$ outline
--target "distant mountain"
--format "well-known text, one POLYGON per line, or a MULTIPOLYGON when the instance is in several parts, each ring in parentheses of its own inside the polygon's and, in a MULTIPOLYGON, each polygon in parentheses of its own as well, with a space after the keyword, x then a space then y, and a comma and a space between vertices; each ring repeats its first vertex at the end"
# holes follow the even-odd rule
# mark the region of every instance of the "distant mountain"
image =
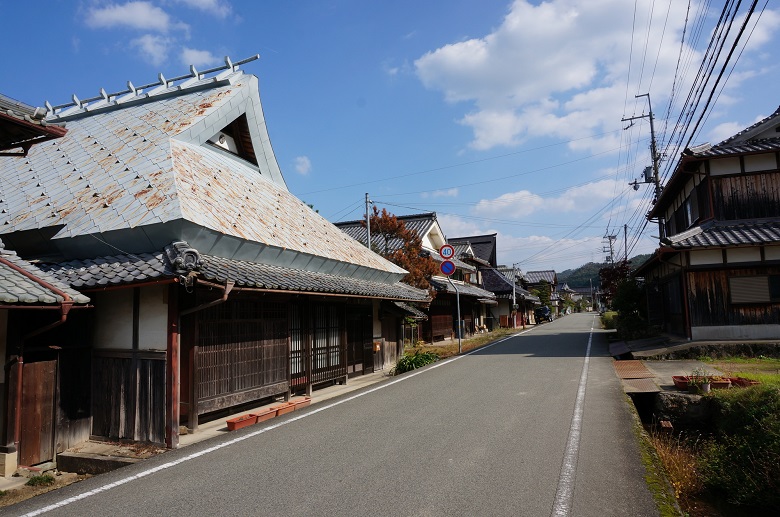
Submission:
MULTIPOLYGON (((599 287, 599 270, 606 265, 603 263, 598 263, 590 262, 578 268, 566 270, 562 272, 557 273, 559 283, 566 283, 572 288, 587 288, 591 287, 591 280, 594 288, 599 287)), ((644 263, 652 255, 648 254, 642 254, 633 257, 630 259, 632 270, 644 263)))

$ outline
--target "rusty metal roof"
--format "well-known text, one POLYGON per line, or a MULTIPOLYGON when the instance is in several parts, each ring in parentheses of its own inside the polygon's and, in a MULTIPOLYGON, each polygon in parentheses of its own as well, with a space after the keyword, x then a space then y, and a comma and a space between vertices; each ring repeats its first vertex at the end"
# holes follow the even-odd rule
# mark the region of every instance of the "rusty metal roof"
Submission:
POLYGON ((68 123, 69 133, 62 139, 34 147, 26 158, 0 161, 0 233, 22 256, 61 259, 103 256, 117 251, 136 254, 158 250, 173 240, 188 240, 194 247, 225 258, 246 258, 248 248, 263 247, 256 260, 281 265, 296 262, 296 268, 324 272, 351 267, 355 275, 370 280, 378 275, 399 279, 407 272, 352 240, 288 192, 271 147, 259 97, 257 78, 232 68, 212 78, 194 73, 192 79, 176 86, 162 78, 159 85, 123 95, 107 94, 98 100, 53 107, 48 120, 68 123), (238 117, 245 117, 256 165, 207 142, 238 117))

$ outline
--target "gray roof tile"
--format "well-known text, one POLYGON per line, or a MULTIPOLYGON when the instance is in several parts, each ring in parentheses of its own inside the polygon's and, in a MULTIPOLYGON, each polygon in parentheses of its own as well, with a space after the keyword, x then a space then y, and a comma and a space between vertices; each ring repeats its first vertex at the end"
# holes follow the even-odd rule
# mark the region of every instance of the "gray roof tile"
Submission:
MULTIPOLYGON (((227 280, 232 280, 240 287, 313 293, 325 293, 410 301, 427 301, 427 292, 399 282, 386 283, 256 263, 198 254, 202 262, 194 270, 202 279, 223 283, 227 280)), ((171 261, 184 256, 183 250, 189 250, 187 243, 174 243, 163 252, 113 256, 48 264, 42 267, 60 280, 80 289, 86 289, 106 285, 130 284, 149 279, 173 278, 182 273, 171 261)))
POLYGON ((672 247, 678 249, 702 248, 713 247, 763 245, 780 243, 780 221, 774 220, 747 220, 743 221, 712 221, 672 237, 672 247))
POLYGON ((76 304, 85 304, 90 301, 88 297, 80 293, 36 266, 18 257, 14 252, 5 250, 0 242, 0 291, 0 305, 5 304, 15 305, 20 304, 55 304, 64 301, 64 297, 40 282, 44 282, 67 294, 76 304), (34 278, 30 278, 16 269, 20 269, 34 278), (6 261, 13 266, 7 265, 6 261))

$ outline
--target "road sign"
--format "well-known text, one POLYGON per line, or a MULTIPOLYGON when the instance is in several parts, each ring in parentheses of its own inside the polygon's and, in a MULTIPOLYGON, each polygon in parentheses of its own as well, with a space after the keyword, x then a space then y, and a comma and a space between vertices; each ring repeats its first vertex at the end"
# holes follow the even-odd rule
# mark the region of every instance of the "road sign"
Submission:
POLYGON ((455 271, 456 268, 453 262, 448 260, 444 260, 440 265, 440 269, 443 274, 447 276, 448 276, 452 275, 455 271))
POLYGON ((454 247, 448 244, 444 244, 439 250, 439 253, 441 257, 445 259, 449 259, 453 257, 454 255, 454 247))

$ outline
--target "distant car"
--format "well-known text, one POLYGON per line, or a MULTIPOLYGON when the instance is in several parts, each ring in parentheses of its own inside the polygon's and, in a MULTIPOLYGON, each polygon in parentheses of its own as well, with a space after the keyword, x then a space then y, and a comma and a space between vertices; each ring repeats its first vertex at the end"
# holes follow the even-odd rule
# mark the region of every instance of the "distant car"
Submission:
POLYGON ((548 322, 552 322, 552 314, 548 306, 542 306, 534 309, 534 315, 537 323, 540 323, 544 321, 548 322))

